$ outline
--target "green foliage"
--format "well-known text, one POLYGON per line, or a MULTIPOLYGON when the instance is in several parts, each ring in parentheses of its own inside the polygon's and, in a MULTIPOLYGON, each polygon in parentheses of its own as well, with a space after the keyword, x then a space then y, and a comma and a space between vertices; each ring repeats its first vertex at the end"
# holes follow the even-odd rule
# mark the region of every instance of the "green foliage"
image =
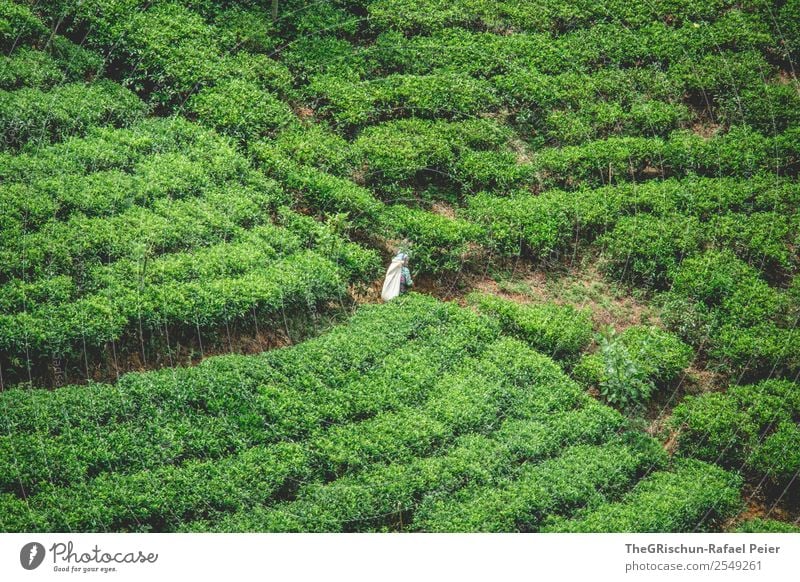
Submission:
MULTIPOLYGON (((284 1, 274 22, 267 5, 252 2, 97 0, 24 3, 0 0, 0 200, 0 365, 5 383, 48 369, 51 357, 81 358, 88 374, 105 356, 189 334, 291 325, 289 318, 341 303, 342 296, 380 279, 378 248, 410 248, 413 271, 429 276, 486 267, 486 260, 533 260, 543 267, 594 257, 610 276, 658 295, 661 322, 695 347, 708 368, 743 381, 796 376, 800 368, 798 268, 800 137, 796 83, 787 76, 798 56, 798 2, 544 0, 535 3, 477 0, 380 0, 327 2, 310 9, 300 0, 284 1)), ((701 462, 679 461, 668 472, 661 444, 631 431, 623 415, 586 395, 591 385, 620 407, 634 409, 679 376, 693 357, 686 344, 655 328, 635 325, 576 362, 591 337, 588 318, 568 306, 515 304, 487 296, 472 297, 482 314, 411 293, 387 305, 361 309, 351 322, 307 343, 257 356, 209 359, 195 368, 125 375, 115 384, 44 390, 15 388, 0 395, 0 527, 13 531, 539 531, 710 531, 735 512, 740 481, 701 462)), ((783 488, 799 464, 796 386, 777 381, 689 398, 675 412, 679 450, 783 488)))
POLYGON ((481 312, 498 319, 504 332, 519 338, 527 343, 533 348, 558 360, 572 361, 590 343, 592 331, 591 321, 588 314, 569 305, 541 304, 523 305, 487 294, 472 294, 467 300, 476 305, 481 312))
MULTIPOLYGON (((374 224, 383 209, 383 204, 367 189, 357 185, 351 181, 312 167, 302 165, 285 158, 279 149, 284 143, 279 138, 277 147, 266 143, 260 143, 252 148, 261 167, 280 180, 283 184, 294 192, 299 200, 304 200, 309 208, 314 208, 319 214, 344 213, 348 221, 360 228, 368 227, 374 224)), ((294 157, 303 157, 301 154, 294 157)))
POLYGON ((784 130, 789 126, 797 125, 800 121, 800 97, 796 83, 788 84, 761 84, 755 87, 746 89, 736 96, 731 96, 723 109, 726 120, 731 124, 745 123, 755 128, 766 135, 773 134, 784 130))
POLYGON ((499 104, 490 85, 486 82, 467 76, 449 73, 422 76, 410 75, 393 75, 373 81, 355 82, 352 78, 331 76, 314 77, 309 86, 309 91, 320 103, 319 109, 330 116, 338 124, 345 126, 356 126, 382 119, 411 116, 427 118, 463 119, 472 117, 481 112, 493 109, 499 104))
POLYGON ((273 95, 261 89, 254 83, 243 80, 234 79, 203 90, 194 95, 187 104, 188 110, 198 117, 199 121, 239 140, 247 142, 263 137, 293 123, 295 119, 291 110, 288 106, 273 95))
POLYGON ((603 372, 598 384, 600 392, 604 399, 611 404, 623 409, 628 409, 646 402, 654 389, 654 385, 648 376, 643 366, 639 365, 638 359, 631 355, 635 348, 629 348, 625 342, 616 341, 613 335, 609 337, 601 336, 599 340, 599 356, 603 363, 603 372))
POLYGON ((154 102, 164 105, 183 100, 191 93, 209 84, 214 80, 221 65, 221 54, 216 35, 201 17, 175 2, 156 3, 149 10, 132 12, 126 19, 111 23, 108 34, 116 41, 113 55, 136 64, 127 75, 127 82, 137 90, 148 89, 154 102))
POLYGON ((278 153, 291 159, 300 164, 311 166, 338 176, 345 176, 352 170, 353 162, 349 143, 337 134, 331 131, 321 124, 309 124, 300 126, 295 125, 280 132, 273 144, 278 153))
POLYGON ((642 214, 620 218, 612 231, 600 238, 599 243, 603 248, 603 255, 606 261, 605 268, 612 275, 622 280, 638 283, 648 287, 662 288, 666 286, 669 275, 686 256, 696 253, 700 246, 701 235, 699 221, 692 216, 678 215, 657 216, 642 214))
POLYGON ((459 175, 453 173, 454 166, 461 156, 471 150, 484 150, 497 149, 505 143, 507 135, 504 130, 493 122, 478 119, 458 122, 430 121, 414 118, 390 122, 366 128, 353 143, 356 153, 365 161, 368 181, 379 186, 428 177, 437 180, 448 180, 458 185, 462 182, 459 175))
POLYGON ((1 316, 0 344, 9 357, 24 353, 31 357, 101 349, 106 342, 124 340, 137 324, 138 331, 162 332, 165 325, 208 329, 249 318, 308 309, 345 294, 348 283, 368 280, 377 274, 377 255, 342 239, 332 228, 282 208, 287 198, 273 183, 254 171, 224 138, 186 123, 164 122, 139 126, 117 133, 98 133, 43 154, 45 162, 52 155, 66 165, 56 177, 39 168, 36 155, 21 163, 19 177, 28 182, 4 185, 10 204, 4 222, 10 235, 2 237, 3 277, 0 302, 9 308, 1 316), (109 160, 104 171, 92 172, 98 148, 109 160))
POLYGON ((31 49, 26 47, 22 47, 14 52, 11 56, 0 56, 0 90, 11 90, 23 87, 37 87, 41 89, 46 89, 58 83, 63 79, 63 75, 53 58, 46 52, 31 49))
POLYGON ((618 335, 611 331, 599 336, 599 349, 597 353, 585 355, 574 367, 573 376, 585 385, 598 387, 601 393, 610 403, 627 409, 645 403, 656 389, 664 387, 677 378, 690 363, 692 355, 692 349, 676 337, 655 327, 645 326, 631 326, 618 335))
POLYGON ((800 467, 800 459, 797 455, 798 432, 796 423, 800 410, 800 394, 797 384, 789 381, 766 380, 756 384, 730 387, 726 394, 711 393, 685 399, 674 411, 672 423, 679 430, 678 443, 681 453, 737 469, 741 467, 781 486, 787 486, 800 467))
POLYGON ((542 531, 555 532, 639 532, 713 531, 725 519, 734 515, 741 508, 740 493, 742 480, 737 474, 724 471, 712 465, 696 461, 685 460, 678 463, 673 471, 657 471, 644 478, 618 502, 601 504, 597 507, 582 511, 573 519, 552 518, 542 531))
POLYGON ((780 36, 779 41, 784 56, 789 58, 791 62, 796 63, 800 62, 800 23, 800 3, 796 0, 787 0, 779 10, 777 21, 780 36))
POLYGON ((20 44, 29 44, 47 36, 49 32, 28 6, 9 0, 1 0, 0 5, 0 45, 3 49, 3 53, 7 55, 8 49, 20 44))
POLYGON ((800 527, 784 522, 770 519, 754 518, 741 523, 737 527, 734 531, 737 533, 800 533, 800 527))
POLYGON ((0 90, 0 130, 4 136, 3 148, 17 149, 25 145, 32 147, 54 141, 58 141, 72 135, 83 135, 92 127, 100 125, 122 126, 138 121, 147 110, 147 106, 129 91, 110 81, 100 81, 87 85, 81 83, 61 85, 45 92, 31 87, 9 92, 0 90))
POLYGON ((397 238, 411 240, 410 254, 414 262, 415 269, 432 272, 445 271, 455 271, 461 269, 468 258, 471 243, 480 239, 480 229, 475 225, 459 219, 453 219, 426 211, 395 204, 386 206, 379 216, 377 224, 386 232, 397 238))
POLYGON ((451 532, 461 531, 484 532, 509 531, 537 531, 547 516, 568 515, 584 505, 595 503, 624 489, 643 472, 664 463, 664 454, 652 445, 652 441, 639 440, 624 444, 612 441, 599 446, 577 445, 569 448, 560 457, 537 464, 525 466, 514 480, 501 481, 497 486, 468 487, 451 496, 431 496, 423 500, 414 518, 413 529, 420 531, 451 532))
POLYGON ((785 317, 784 307, 791 299, 766 283, 756 270, 737 258, 729 251, 708 251, 684 262, 675 273, 671 290, 665 294, 662 318, 668 326, 691 343, 707 342, 709 352, 723 369, 745 371, 756 374, 768 369, 771 374, 799 369, 800 358, 796 348, 794 323, 785 317))

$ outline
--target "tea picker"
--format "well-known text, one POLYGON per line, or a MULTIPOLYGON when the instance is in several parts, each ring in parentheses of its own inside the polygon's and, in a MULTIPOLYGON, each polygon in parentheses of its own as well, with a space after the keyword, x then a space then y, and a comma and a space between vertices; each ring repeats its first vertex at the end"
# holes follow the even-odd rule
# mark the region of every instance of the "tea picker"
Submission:
POLYGON ((382 290, 381 296, 384 301, 388 301, 407 291, 413 284, 409 268, 409 256, 405 253, 401 252, 394 256, 387 270, 382 290))

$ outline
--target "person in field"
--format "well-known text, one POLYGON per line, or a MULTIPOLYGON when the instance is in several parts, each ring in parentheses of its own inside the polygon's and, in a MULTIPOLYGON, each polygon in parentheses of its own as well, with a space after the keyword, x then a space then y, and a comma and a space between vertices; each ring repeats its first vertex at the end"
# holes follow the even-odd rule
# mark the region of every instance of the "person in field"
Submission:
POLYGON ((393 258, 387 271, 382 290, 381 296, 384 301, 388 301, 407 291, 413 284, 409 267, 409 256, 405 253, 400 252, 393 258))

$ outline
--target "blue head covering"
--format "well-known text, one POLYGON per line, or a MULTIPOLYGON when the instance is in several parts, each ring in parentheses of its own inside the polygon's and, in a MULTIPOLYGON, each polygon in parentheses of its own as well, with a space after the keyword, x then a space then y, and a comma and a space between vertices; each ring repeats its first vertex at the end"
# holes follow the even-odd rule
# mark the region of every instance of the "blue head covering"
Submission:
POLYGON ((394 257, 393 257, 392 261, 404 261, 408 259, 409 258, 407 254, 402 252, 400 252, 394 257))

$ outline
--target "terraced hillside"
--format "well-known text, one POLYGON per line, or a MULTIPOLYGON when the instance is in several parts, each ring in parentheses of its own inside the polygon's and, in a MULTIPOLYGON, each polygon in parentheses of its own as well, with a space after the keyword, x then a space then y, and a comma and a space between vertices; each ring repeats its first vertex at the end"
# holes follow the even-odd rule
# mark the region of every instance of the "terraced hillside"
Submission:
POLYGON ((588 1, 386 0, 279 1, 276 18, 269 3, 252 0, 30 0, 0 0, 0 528, 9 531, 595 531, 790 530, 800 522, 800 277, 800 83, 800 4, 795 0, 588 1), (376 307, 385 265, 398 249, 410 253, 417 293, 376 307))

